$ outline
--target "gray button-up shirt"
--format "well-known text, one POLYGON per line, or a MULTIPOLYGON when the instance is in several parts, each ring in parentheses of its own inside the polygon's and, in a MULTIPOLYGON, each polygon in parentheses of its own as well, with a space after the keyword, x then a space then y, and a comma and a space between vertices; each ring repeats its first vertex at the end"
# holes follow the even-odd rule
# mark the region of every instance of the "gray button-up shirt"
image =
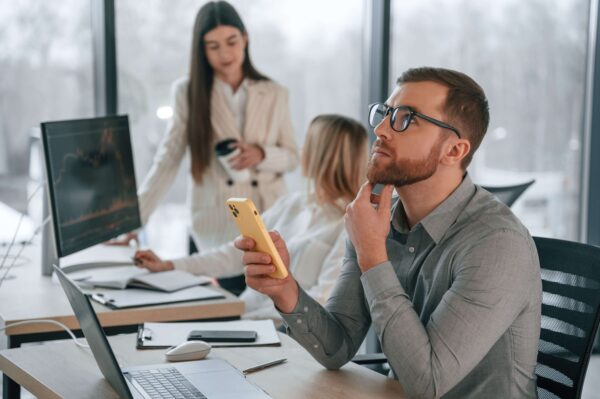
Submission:
POLYGON ((350 361, 357 351, 372 322, 392 369, 408 397, 429 398, 536 398, 535 370, 541 319, 541 283, 539 262, 534 242, 526 229, 505 205, 496 200, 490 193, 473 184, 467 174, 457 189, 439 206, 410 230, 407 226, 402 205, 399 200, 392 212, 392 225, 386 242, 389 261, 378 265, 363 274, 359 268, 354 248, 348 240, 342 271, 325 309, 301 290, 296 308, 289 314, 282 314, 290 335, 301 344, 325 367, 335 369, 350 361))

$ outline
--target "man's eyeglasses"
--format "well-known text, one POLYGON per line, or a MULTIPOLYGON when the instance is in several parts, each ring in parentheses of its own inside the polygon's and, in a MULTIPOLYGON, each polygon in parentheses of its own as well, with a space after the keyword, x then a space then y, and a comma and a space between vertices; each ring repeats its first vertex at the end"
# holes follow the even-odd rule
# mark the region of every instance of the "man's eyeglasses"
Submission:
POLYGON ((455 128, 443 122, 425 115, 414 110, 407 106, 400 106, 393 108, 381 103, 377 103, 369 105, 369 124, 373 127, 377 127, 385 118, 389 114, 391 114, 390 121, 390 125, 393 130, 397 132, 403 132, 409 127, 414 117, 418 117, 440 127, 453 131, 460 139, 461 137, 459 131, 455 128))

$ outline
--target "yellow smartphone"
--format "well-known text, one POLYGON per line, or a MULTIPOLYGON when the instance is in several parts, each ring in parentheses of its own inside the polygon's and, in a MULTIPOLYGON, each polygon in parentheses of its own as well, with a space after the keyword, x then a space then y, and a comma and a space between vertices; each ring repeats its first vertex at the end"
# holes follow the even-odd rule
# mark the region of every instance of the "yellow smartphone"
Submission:
POLYGON ((271 258, 276 270, 276 271, 268 275, 272 278, 282 279, 288 276, 288 272, 267 230, 264 225, 263 221, 252 200, 247 198, 231 198, 226 201, 230 211, 241 234, 246 237, 252 238, 256 242, 255 251, 262 252, 268 254, 271 258))

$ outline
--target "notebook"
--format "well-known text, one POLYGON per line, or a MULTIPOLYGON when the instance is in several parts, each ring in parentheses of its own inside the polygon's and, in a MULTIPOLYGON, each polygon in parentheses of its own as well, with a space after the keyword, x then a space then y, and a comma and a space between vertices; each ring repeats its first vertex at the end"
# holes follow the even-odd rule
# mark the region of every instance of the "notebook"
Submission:
POLYGON ((125 290, 117 290, 100 292, 91 294, 91 299, 113 309, 120 309, 182 302, 226 298, 223 294, 213 289, 201 286, 195 286, 172 292, 165 292, 134 288, 130 288, 125 290))
POLYGON ((198 285, 210 284, 211 280, 209 277, 201 276, 196 276, 184 271, 176 270, 172 270, 163 272, 153 273, 145 269, 130 265, 123 265, 121 266, 115 266, 89 269, 68 273, 69 277, 73 280, 77 282, 79 286, 86 288, 93 287, 99 287, 120 289, 124 289, 128 287, 134 287, 161 291, 166 292, 171 292, 198 285))

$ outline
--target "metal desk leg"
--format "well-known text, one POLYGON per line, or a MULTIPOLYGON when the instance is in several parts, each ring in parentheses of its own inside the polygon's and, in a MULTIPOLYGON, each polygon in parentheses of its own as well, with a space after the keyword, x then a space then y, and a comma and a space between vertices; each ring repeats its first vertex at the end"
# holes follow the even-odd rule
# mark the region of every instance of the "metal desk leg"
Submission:
MULTIPOLYGON (((3 399, 20 399, 20 393, 21 389, 20 385, 11 379, 5 374, 3 372, 3 399)), ((7 338, 7 346, 9 349, 16 348, 20 347, 20 343, 13 341, 9 335, 7 338)))
POLYGON ((3 399, 16 399, 20 398, 20 385, 19 385, 7 376, 8 375, 3 374, 3 399))

